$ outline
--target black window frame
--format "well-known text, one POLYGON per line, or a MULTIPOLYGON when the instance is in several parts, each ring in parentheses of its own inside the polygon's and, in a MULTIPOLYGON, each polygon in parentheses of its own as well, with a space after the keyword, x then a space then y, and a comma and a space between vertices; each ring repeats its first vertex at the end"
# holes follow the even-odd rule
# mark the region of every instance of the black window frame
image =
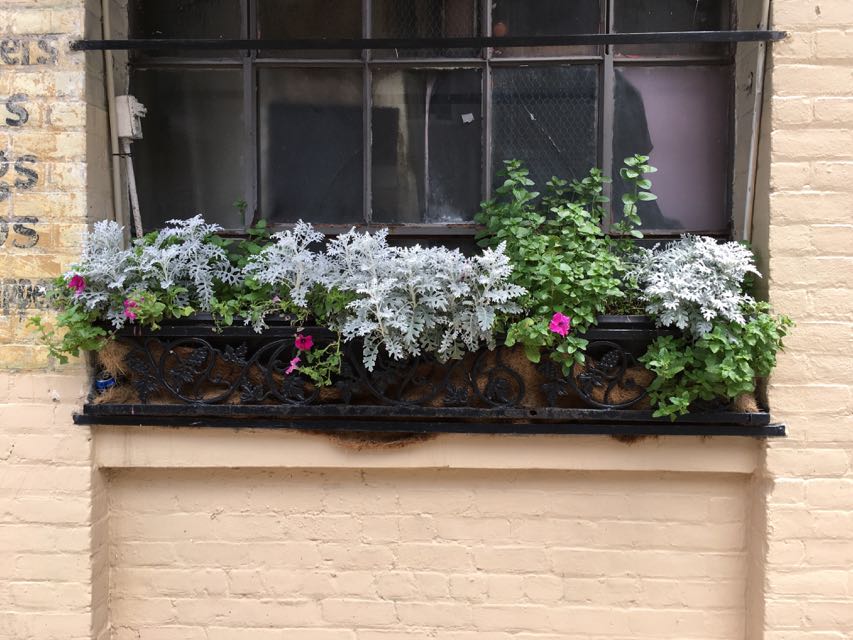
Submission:
MULTIPOLYGON (((358 58, 334 57, 275 57, 254 49, 240 50, 237 56, 210 55, 194 56, 192 52, 177 56, 134 55, 129 59, 130 75, 136 70, 167 69, 228 69, 241 71, 243 92, 243 143, 247 152, 242 184, 246 206, 241 226, 228 227, 227 232, 243 233, 263 216, 260 208, 259 71, 266 68, 361 68, 363 81, 363 188, 362 220, 344 224, 315 224, 319 231, 329 234, 341 233, 353 226, 366 229, 385 227, 394 236, 425 238, 471 237, 477 230, 476 223, 400 223, 374 222, 371 218, 372 163, 371 118, 372 75, 376 69, 473 68, 482 69, 482 142, 481 192, 484 200, 493 193, 496 164, 503 158, 493 158, 492 71, 499 68, 583 64, 596 66, 598 71, 597 165, 609 176, 613 167, 614 95, 616 69, 625 66, 725 66, 729 71, 725 183, 724 227, 709 229, 643 229, 647 238, 676 237, 686 232, 731 238, 733 213, 734 135, 734 93, 735 69, 734 44, 719 44, 720 54, 688 55, 676 53, 678 45, 672 45, 672 55, 618 56, 614 45, 597 45, 598 54, 533 56, 495 55, 498 47, 484 47, 477 57, 430 57, 401 54, 398 58, 376 57, 371 49, 362 49, 358 58)), ((258 3, 264 0, 239 0, 241 12, 240 38, 251 39, 258 33, 258 3)), ((617 0, 600 0, 600 33, 615 33, 614 9, 617 0)), ((492 34, 491 0, 479 1, 481 34, 492 34)), ((362 0, 362 38, 372 38, 372 0, 362 0)), ((738 22, 733 0, 729 5, 730 29, 738 22)), ((289 223, 269 223, 271 229, 288 228, 289 223)))

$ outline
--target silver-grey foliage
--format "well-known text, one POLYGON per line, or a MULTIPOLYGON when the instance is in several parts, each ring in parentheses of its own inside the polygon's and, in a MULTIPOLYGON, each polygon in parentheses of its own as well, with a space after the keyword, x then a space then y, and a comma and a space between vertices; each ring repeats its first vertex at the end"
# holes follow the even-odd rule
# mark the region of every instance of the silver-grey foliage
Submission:
POLYGON ((223 248, 208 242, 208 238, 222 229, 219 225, 206 223, 200 214, 186 220, 170 220, 164 228, 159 231, 153 241, 149 243, 136 241, 135 245, 139 257, 135 268, 143 287, 150 282, 162 288, 179 287, 187 289, 187 300, 195 302, 194 306, 201 311, 209 311, 216 281, 237 285, 242 279, 242 274, 230 264, 227 253, 223 248))
POLYGON ((661 326, 677 326, 698 338, 712 330, 712 321, 718 318, 744 324, 743 306, 754 299, 744 292, 744 278, 750 273, 760 277, 750 250, 737 242, 720 243, 709 237, 685 235, 679 240, 671 243, 662 248, 642 249, 637 253, 631 276, 635 277, 640 287, 647 312, 656 318, 661 326))
POLYGON ((253 278, 261 283, 286 288, 291 299, 297 306, 304 307, 307 303, 307 296, 315 285, 324 283, 327 271, 325 256, 310 247, 322 242, 326 237, 313 229, 312 225, 299 221, 293 229, 273 234, 273 243, 267 246, 257 256, 252 256, 244 270, 245 276, 253 278))
POLYGON ((399 359, 430 353, 441 359, 461 357, 466 350, 474 350, 483 344, 494 347, 493 330, 497 312, 515 313, 521 309, 512 301, 524 293, 523 289, 508 282, 511 268, 502 247, 473 258, 443 247, 392 247, 387 244, 387 231, 370 234, 351 231, 329 242, 326 253, 329 268, 325 285, 358 296, 348 306, 346 315, 339 327, 346 339, 364 338, 364 364, 369 369, 374 368, 381 346, 392 358, 399 359))

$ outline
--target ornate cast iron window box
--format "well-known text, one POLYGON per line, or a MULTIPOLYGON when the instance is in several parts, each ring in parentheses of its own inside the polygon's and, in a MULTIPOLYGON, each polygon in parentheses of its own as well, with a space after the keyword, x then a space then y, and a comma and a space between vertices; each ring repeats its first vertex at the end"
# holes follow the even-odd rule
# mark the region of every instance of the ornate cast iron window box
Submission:
MULTIPOLYGON (((607 434, 617 436, 666 435, 727 435, 760 437, 785 435, 784 425, 771 424, 768 412, 736 413, 722 403, 673 421, 653 418, 644 390, 650 375, 635 360, 660 331, 644 316, 606 316, 585 336, 590 340, 586 365, 576 367, 568 377, 547 359, 534 366, 520 350, 503 347, 467 354, 464 359, 441 363, 426 357, 403 361, 381 356, 372 372, 364 369, 359 343, 344 343, 341 372, 328 387, 317 387, 297 371, 286 373, 297 352, 295 342, 296 331, 287 317, 271 321, 262 335, 245 326, 217 327, 208 316, 166 322, 158 331, 136 328, 124 330, 99 358, 123 373, 106 393, 96 387, 75 422, 81 424, 238 427, 354 431, 544 434, 607 434)), ((300 332, 312 335, 317 349, 332 340, 332 334, 322 327, 305 327, 300 332)))

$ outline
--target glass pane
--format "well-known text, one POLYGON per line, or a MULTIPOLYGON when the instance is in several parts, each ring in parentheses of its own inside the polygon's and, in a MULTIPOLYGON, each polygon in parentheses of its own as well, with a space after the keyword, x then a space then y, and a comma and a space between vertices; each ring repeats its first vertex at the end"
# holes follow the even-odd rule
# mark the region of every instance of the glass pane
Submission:
MULTIPOLYGON (((472 37, 479 34, 480 12, 477 0, 374 0, 372 22, 373 38, 429 38, 452 37, 472 37)), ((373 55, 377 58, 401 58, 419 56, 434 56, 475 57, 480 55, 480 50, 449 49, 401 50, 374 50, 373 55)))
MULTIPOLYGON (((729 0, 615 0, 614 25, 615 31, 624 33, 639 32, 697 31, 727 30, 730 24, 729 7, 729 0)), ((706 55, 725 54, 728 45, 717 43, 699 43, 695 44, 629 45, 616 47, 617 55, 706 55)))
MULTIPOLYGON (((258 37, 269 39, 314 38, 347 39, 361 37, 361 0, 259 0, 258 5, 258 37)), ((298 51, 274 51, 267 50, 259 52, 261 57, 342 58, 360 58, 360 51, 328 50, 298 51)))
POLYGON ((374 74, 372 123, 373 129, 373 221, 385 222, 436 223, 471 221, 481 199, 481 149, 482 145, 481 76, 480 70, 405 70, 401 71, 381 71, 374 74))
MULTIPOLYGON (((730 131, 729 114, 729 98, 731 91, 731 69, 727 67, 631 67, 617 68, 615 88, 614 176, 618 175, 623 159, 637 153, 651 156, 650 163, 660 170, 650 177, 659 200, 640 204, 640 214, 647 229, 722 230, 727 229, 728 155, 730 131)), ((627 187, 615 177, 613 202, 618 204, 627 187)), ((621 213, 619 206, 613 206, 618 218, 621 213)))
POLYGON ((523 161, 530 170, 532 178, 540 187, 553 176, 569 179, 583 177, 597 162, 597 107, 598 76, 597 67, 590 65, 494 69, 493 74, 493 173, 503 168, 503 160, 516 159, 523 161))
MULTIPOLYGON (((601 7, 598 0, 574 0, 570 2, 563 0, 493 0, 492 35, 498 37, 564 35, 590 33, 599 33, 602 25, 601 7)), ((544 56, 587 55, 598 53, 599 47, 591 45, 570 47, 517 47, 493 50, 494 56, 513 57, 544 56)))
POLYGON ((245 154, 241 75, 239 71, 150 70, 133 72, 131 90, 148 109, 143 124, 144 138, 133 143, 133 156, 143 220, 147 231, 162 225, 168 219, 189 217, 201 212, 209 222, 217 222, 227 228, 243 228, 243 219, 232 203, 244 197, 245 154))
MULTIPOLYGON (((241 38, 242 22, 240 0, 131 0, 128 4, 129 33, 131 38, 200 38, 237 39, 241 38)), ((235 51, 194 51, 190 53, 194 57, 236 57, 240 53, 235 51)), ((176 52, 167 51, 143 53, 150 56, 176 55, 176 52)), ((177 51, 185 57, 187 52, 177 51)))
POLYGON ((360 69, 280 69, 262 69, 259 73, 259 92, 261 195, 261 210, 263 217, 276 222, 294 222, 301 219, 315 223, 357 223, 363 221, 363 206, 362 73, 360 69))

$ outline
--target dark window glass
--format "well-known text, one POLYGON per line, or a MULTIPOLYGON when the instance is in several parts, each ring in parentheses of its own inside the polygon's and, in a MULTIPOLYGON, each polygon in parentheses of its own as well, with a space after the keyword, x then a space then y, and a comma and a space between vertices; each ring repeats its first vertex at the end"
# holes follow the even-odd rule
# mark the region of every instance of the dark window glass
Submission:
MULTIPOLYGON (((614 176, 618 174, 624 158, 637 153, 651 156, 650 162, 660 171, 649 176, 653 181, 653 191, 659 200, 640 204, 640 213, 646 229, 724 231, 727 226, 727 213, 729 126, 728 106, 731 89, 731 70, 726 67, 631 67, 617 68, 615 89, 614 176)), ((614 180, 614 202, 619 203, 626 188, 618 178, 614 180)), ((613 207, 618 216, 622 209, 613 207)))
POLYGON ((133 73, 131 90, 148 109, 143 124, 144 139, 134 142, 133 151, 141 210, 145 212, 146 229, 150 230, 173 218, 183 218, 202 213, 208 221, 217 222, 228 228, 241 228, 243 223, 232 204, 244 196, 245 149, 242 110, 242 80, 239 71, 201 71, 185 69, 137 71, 133 73))
POLYGON ((277 222, 293 222, 300 219, 317 223, 346 223, 362 221, 363 215, 362 70, 357 69, 264 69, 259 72, 259 89, 261 197, 261 210, 264 217, 277 222))
MULTIPOLYGON (((345 39, 360 38, 362 30, 361 0, 259 0, 258 5, 258 37, 268 39, 301 39, 318 38, 345 39)), ((308 58, 315 57, 360 58, 360 51, 333 50, 281 51, 264 50, 258 54, 263 57, 293 57, 308 58)))
MULTIPOLYGON (((452 37, 472 37, 479 34, 479 3, 475 0, 374 0, 372 34, 375 38, 429 38, 452 37)), ((421 50, 401 49, 399 50, 377 50, 373 53, 375 58, 429 56, 475 57, 480 54, 480 50, 450 49, 431 49, 421 50)))
MULTIPOLYGON (((614 31, 625 33, 638 32, 695 31, 705 31, 728 30, 730 22, 729 0, 615 0, 614 17, 614 31)), ((726 53, 727 45, 717 43, 698 43, 696 44, 626 45, 616 47, 616 55, 647 55, 717 55, 726 53)))
POLYGON ((372 119, 373 125, 373 221, 384 222, 434 223, 467 221, 472 219, 481 198, 482 145, 481 74, 479 70, 405 70, 401 71, 381 71, 374 74, 372 119))
POLYGON ((502 160, 517 159, 523 161, 530 170, 532 179, 541 186, 552 176, 563 178, 583 177, 591 167, 597 165, 597 98, 598 74, 597 67, 589 65, 494 69, 493 75, 493 171, 497 172, 503 165, 502 160))
MULTIPOLYGON (((131 0, 128 4, 129 33, 131 38, 194 38, 217 39, 237 39, 241 37, 242 29, 242 17, 240 0, 131 0)), ((192 51, 192 57, 236 57, 239 52, 229 51, 192 51)), ((186 55, 186 52, 174 51, 142 52, 145 56, 186 55)))
MULTIPOLYGON (((590 33, 599 33, 602 25, 601 7, 598 0, 493 0, 492 23, 492 35, 496 37, 563 35, 590 33)), ((599 47, 589 45, 570 47, 528 47, 496 48, 493 55, 507 57, 585 55, 598 53, 599 47)))

